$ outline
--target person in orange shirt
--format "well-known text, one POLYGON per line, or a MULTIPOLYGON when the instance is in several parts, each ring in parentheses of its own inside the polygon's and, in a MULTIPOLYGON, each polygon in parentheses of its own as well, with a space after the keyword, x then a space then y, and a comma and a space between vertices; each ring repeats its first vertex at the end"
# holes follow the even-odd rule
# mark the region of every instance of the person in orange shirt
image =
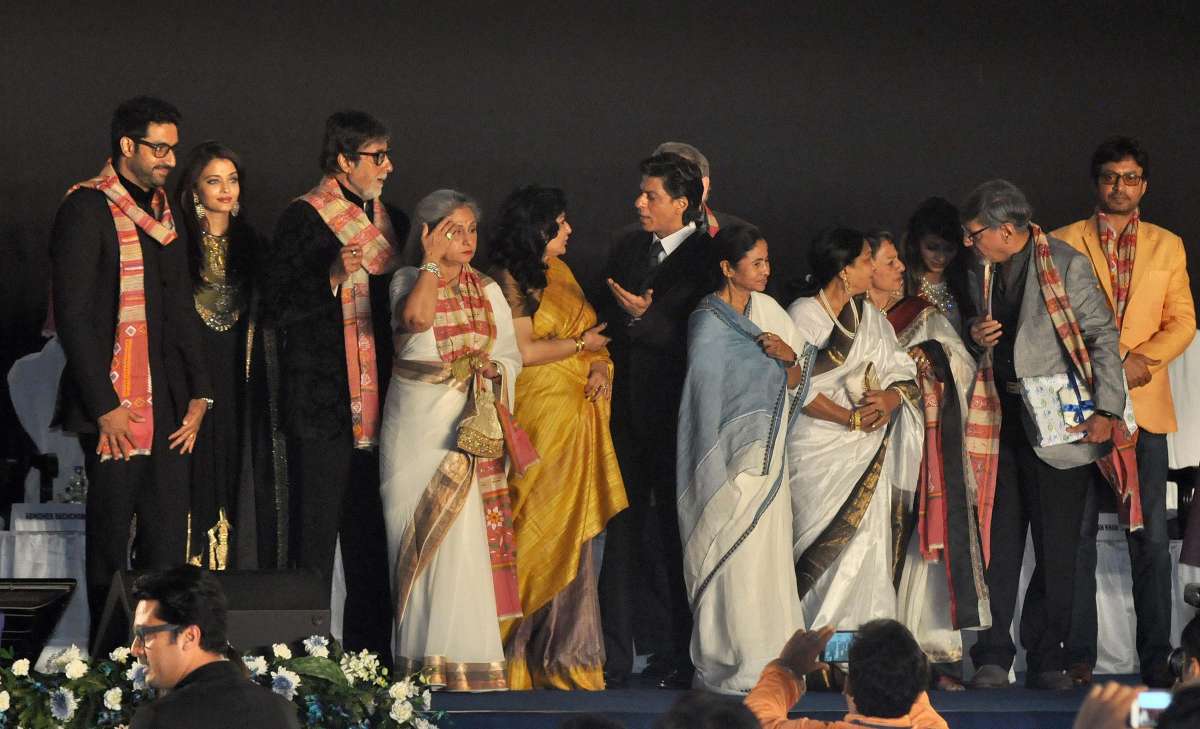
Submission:
POLYGON ((947 729, 947 723, 932 706, 924 689, 929 682, 929 668, 925 655, 909 630, 898 621, 877 618, 860 626, 849 649, 849 668, 844 691, 849 712, 839 721, 829 722, 803 718, 789 720, 788 711, 804 694, 803 675, 827 667, 820 660, 821 653, 834 631, 832 625, 813 631, 798 630, 786 644, 779 657, 766 666, 756 686, 743 702, 757 717, 763 729, 851 729, 897 727, 916 729, 947 729))
MULTIPOLYGON (((1197 329, 1182 240, 1170 231, 1140 219, 1139 205, 1148 188, 1149 160, 1146 150, 1135 138, 1117 136, 1104 141, 1093 153, 1091 170, 1098 206, 1092 216, 1063 227, 1051 233, 1089 257, 1120 331, 1119 347, 1138 429, 1136 451, 1144 528, 1129 535, 1134 604, 1137 618, 1136 644, 1143 682, 1155 687, 1169 687, 1173 679, 1166 665, 1170 647, 1172 569, 1166 515, 1167 444, 1165 434, 1178 430, 1166 365, 1186 350, 1197 329)), ((1096 538, 1099 501, 1112 491, 1098 478, 1086 501, 1082 534, 1077 553, 1075 595, 1068 648, 1071 662, 1070 673, 1077 685, 1089 684, 1097 656, 1096 569, 1096 538)))

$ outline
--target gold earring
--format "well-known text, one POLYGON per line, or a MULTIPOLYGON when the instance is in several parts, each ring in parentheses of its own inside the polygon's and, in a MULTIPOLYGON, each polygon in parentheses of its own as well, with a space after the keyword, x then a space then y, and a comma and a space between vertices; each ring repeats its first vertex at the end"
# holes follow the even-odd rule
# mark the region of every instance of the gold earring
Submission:
POLYGON ((194 191, 192 196, 195 209, 196 216, 198 220, 202 220, 206 218, 206 211, 197 194, 194 191))
POLYGON ((844 288, 847 292, 849 291, 848 276, 843 270, 839 275, 844 288))
POLYGON ((237 217, 240 212, 240 201, 234 204, 231 210, 231 217, 237 217))

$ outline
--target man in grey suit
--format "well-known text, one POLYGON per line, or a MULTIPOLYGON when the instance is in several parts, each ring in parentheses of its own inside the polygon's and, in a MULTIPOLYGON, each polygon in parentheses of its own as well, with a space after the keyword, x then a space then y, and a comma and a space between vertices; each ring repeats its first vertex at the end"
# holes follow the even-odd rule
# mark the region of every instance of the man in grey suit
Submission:
MULTIPOLYGON (((990 534, 990 560, 986 572, 993 617, 992 628, 981 632, 970 656, 978 669, 970 684, 974 689, 1005 686, 1016 653, 1010 632, 1028 527, 1032 534, 1036 564, 1022 610, 1020 636, 1027 653, 1027 687, 1048 689, 1071 689, 1066 648, 1072 605, 1075 555, 1091 472, 1089 465, 1110 451, 1113 419, 1123 411, 1125 398, 1117 330, 1089 260, 1058 239, 1049 239, 1050 252, 1079 325, 1093 367, 1095 413, 1072 429, 1085 435, 1080 441, 1043 448, 1038 446, 1038 430, 1021 397, 1021 379, 1067 373, 1073 365, 1047 310, 1036 268, 1031 208, 1023 193, 1008 181, 994 180, 980 185, 960 208, 965 247, 975 248, 980 260, 996 264, 990 314, 970 322, 970 343, 979 349, 992 348, 993 368, 1001 413, 997 475, 990 534)), ((981 283, 981 264, 971 271, 971 291, 978 311, 988 311, 981 283)))

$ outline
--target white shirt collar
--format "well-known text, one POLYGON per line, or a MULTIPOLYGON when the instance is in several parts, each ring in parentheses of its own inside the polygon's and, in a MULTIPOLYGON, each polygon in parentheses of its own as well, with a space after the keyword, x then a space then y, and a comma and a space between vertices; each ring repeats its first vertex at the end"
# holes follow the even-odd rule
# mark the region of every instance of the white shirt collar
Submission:
POLYGON ((690 222, 682 228, 664 238, 657 239, 661 242, 662 247, 665 252, 664 258, 672 253, 696 230, 696 226, 695 222, 690 222))

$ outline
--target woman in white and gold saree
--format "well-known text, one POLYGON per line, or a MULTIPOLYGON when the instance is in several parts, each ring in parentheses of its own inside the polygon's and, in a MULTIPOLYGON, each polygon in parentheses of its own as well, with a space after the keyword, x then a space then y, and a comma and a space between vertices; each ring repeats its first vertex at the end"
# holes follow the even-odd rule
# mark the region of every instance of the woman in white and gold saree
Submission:
POLYGON ((840 630, 853 630, 871 618, 896 618, 895 572, 903 552, 903 507, 911 502, 917 478, 923 432, 916 403, 915 364, 897 344, 894 333, 881 312, 863 298, 873 271, 871 252, 861 232, 837 228, 822 235, 810 251, 811 277, 807 291, 813 295, 799 298, 787 310, 800 336, 819 348, 803 410, 792 425, 787 445, 791 474, 797 584, 808 629, 833 624, 840 630))
POLYGON ((432 685, 453 691, 506 690, 504 654, 500 638, 500 620, 520 615, 511 513, 506 482, 502 432, 496 408, 497 402, 512 404, 513 385, 521 367, 509 307, 498 285, 471 267, 477 239, 478 207, 466 195, 450 190, 438 190, 419 202, 405 257, 406 266, 395 273, 391 288, 395 338, 395 363, 384 415, 381 443, 381 492, 391 560, 395 616, 393 651, 397 671, 405 675, 422 669, 432 685))

